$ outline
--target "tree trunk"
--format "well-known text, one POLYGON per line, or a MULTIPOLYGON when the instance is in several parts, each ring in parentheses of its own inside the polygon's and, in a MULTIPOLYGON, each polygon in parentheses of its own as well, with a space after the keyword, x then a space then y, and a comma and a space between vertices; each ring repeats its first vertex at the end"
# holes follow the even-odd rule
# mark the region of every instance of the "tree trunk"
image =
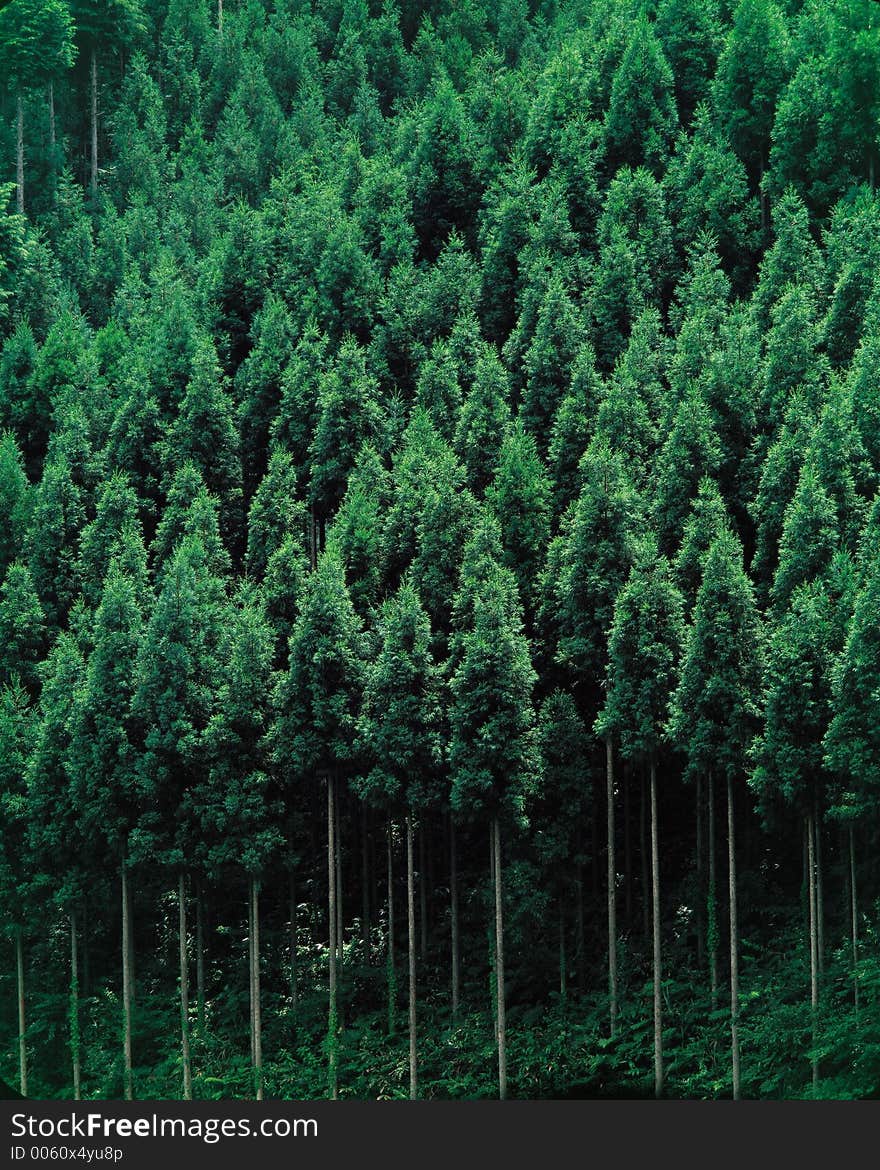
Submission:
POLYGON ((90 69, 91 87, 91 189, 93 194, 97 192, 98 184, 98 125, 97 68, 97 52, 94 45, 91 52, 90 69))
POLYGON ((394 1036, 396 1029, 396 977, 394 953, 394 907, 393 884, 393 824, 389 817, 386 830, 387 856, 387 953, 386 960, 388 1011, 388 1034, 394 1036))
POLYGON ((23 943, 22 928, 18 927, 16 931, 16 952, 19 1052, 20 1091, 23 1098, 28 1096, 28 1090, 26 1026, 25 981, 23 943))
POLYGON ((222 38, 223 33, 223 0, 217 0, 218 31, 222 38))
MULTIPOLYGON (((814 1049, 817 1043, 818 985, 818 936, 816 882, 815 819, 809 813, 806 818, 808 896, 809 916, 810 986, 811 1020, 812 1042, 814 1049)), ((812 1085, 815 1092, 818 1087, 819 1071, 817 1059, 813 1056, 811 1062, 812 1085)))
POLYGON ((505 989, 505 972, 503 938, 503 903, 501 849, 501 836, 499 819, 497 815, 493 820, 491 828, 491 838, 494 873, 495 911, 496 1007, 497 1018, 496 1031, 498 1052, 499 1098, 503 1101, 507 1096, 506 1032, 505 989))
POLYGON ((16 201, 18 214, 24 214, 24 130, 23 101, 20 89, 16 96, 16 201))
POLYGON ((625 919, 628 929, 632 927, 633 899, 632 864, 631 845, 630 810, 630 768, 628 764, 623 767, 623 790, 624 848, 625 896, 625 919))
POLYGON ((824 891, 821 838, 821 820, 819 809, 818 796, 814 796, 813 817, 813 833, 815 845, 815 887, 816 911, 817 976, 820 982, 824 971, 825 938, 824 923, 824 891))
POLYGON ((416 970, 415 937, 413 833, 411 816, 407 814, 406 823, 407 845, 407 913, 408 935, 408 1012, 409 1034, 409 1095, 412 1100, 417 1099, 416 1005, 416 970))
POLYGON ((335 804, 335 847, 336 869, 335 895, 336 905, 336 947, 338 962, 342 963, 344 942, 343 916, 342 843, 339 786, 335 784, 334 788, 335 804))
POLYGON ((263 1097, 262 1038, 261 1013, 260 966, 259 910, 259 882, 251 876, 250 881, 250 896, 253 943, 252 951, 253 973, 252 985, 253 989, 254 1063, 256 1098, 259 1102, 263 1097))
POLYGON ((427 958, 428 925, 427 877, 425 832, 424 821, 419 828, 418 838, 419 842, 419 889, 420 911, 420 960, 424 964, 427 958))
POLYGON ((740 1096, 740 1064, 738 1020, 739 1012, 738 926, 737 921, 736 865, 733 790, 732 779, 728 774, 727 781, 728 860, 729 876, 730 955, 732 1081, 733 1099, 738 1100, 740 1096))
POLYGON ((295 869, 291 866, 289 877, 289 980, 292 1010, 295 1014, 297 1009, 298 987, 297 966, 298 952, 298 931, 295 869))
POLYGON ((252 1070, 256 1067, 255 1020, 254 1009, 255 1005, 254 982, 254 933, 253 910, 249 877, 248 881, 247 904, 247 925, 248 947, 247 957, 249 986, 249 1024, 250 1058, 252 1070))
POLYGON ((132 1022, 131 926, 130 917, 130 903, 127 870, 123 862, 121 870, 123 978, 124 1053, 124 1095, 126 1100, 133 1100, 132 1022))
POLYGON ((205 975, 204 908, 200 882, 196 882, 196 963, 197 985, 197 1026, 200 1039, 204 1039, 205 1031, 206 998, 205 989, 205 975))
POLYGON ((450 821, 450 913, 451 935, 452 991, 452 1012, 453 1022, 457 1021, 460 1001, 460 959, 457 850, 455 828, 454 821, 450 821))
POLYGON ((607 811, 607 902, 608 924, 608 959, 610 1014, 610 1032, 613 1039, 616 1033, 618 1002, 617 963, 615 839, 613 768, 613 746, 610 734, 606 739, 606 789, 607 811))
POLYGON ((329 937, 328 943, 329 977, 328 1048, 329 1080, 329 1090, 331 1099, 336 1100, 338 1096, 337 1069, 337 916, 335 816, 335 790, 334 777, 330 774, 327 781, 328 805, 327 815, 328 833, 327 849, 328 867, 328 915, 329 937))
POLYGON ((851 930, 853 970, 853 985, 854 1009, 857 1017, 859 1012, 858 959, 858 913, 855 852, 854 845, 854 830, 851 824, 848 832, 849 844, 850 896, 851 930))
POLYGON ((652 882, 653 950, 654 982, 654 1043, 655 1095, 658 1099, 663 1095, 664 1077, 662 1042, 662 1009, 661 986, 662 970, 660 908, 660 887, 659 864, 656 769, 656 761, 652 758, 650 762, 651 845, 652 882))
POLYGON ((718 1007, 719 979, 718 964, 718 928, 716 898, 716 872, 714 780, 711 772, 707 775, 708 795, 708 823, 707 827, 708 845, 707 933, 707 945, 709 953, 710 979, 710 999, 712 1011, 716 1011, 718 1007))
POLYGON ((192 1100, 192 1074, 189 1029, 189 1005, 186 904, 185 878, 182 872, 179 876, 178 892, 179 910, 179 978, 182 1064, 183 1068, 183 1100, 192 1100))
POLYGON ((81 1057, 79 1007, 79 974, 78 951, 78 935, 76 909, 72 909, 70 915, 70 942, 71 954, 70 977, 70 1038, 74 1100, 81 1101, 81 1057))

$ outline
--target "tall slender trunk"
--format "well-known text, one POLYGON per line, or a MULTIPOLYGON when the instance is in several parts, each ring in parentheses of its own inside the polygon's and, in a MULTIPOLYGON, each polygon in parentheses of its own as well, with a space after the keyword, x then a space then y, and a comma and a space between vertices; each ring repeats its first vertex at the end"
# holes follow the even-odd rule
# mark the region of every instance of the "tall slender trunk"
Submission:
POLYGON ((259 903, 259 882, 252 876, 250 882, 250 897, 253 943, 252 952, 253 974, 252 984, 253 988, 254 1059, 254 1066, 256 1097, 258 1101, 263 1099, 263 1076, 260 973, 259 903))
POLYGON ((615 827, 614 814, 613 753, 612 738, 609 734, 606 738, 606 790, 607 812, 607 903, 608 925, 608 959, 610 1014, 610 1030, 612 1039, 616 1034, 618 1003, 616 905, 615 827))
POLYGON ((222 38, 223 32, 223 0, 217 0, 218 31, 222 38))
POLYGON ((417 1098, 416 1000, 415 912, 414 887, 413 833, 411 815, 406 816, 407 852, 407 914, 408 936, 408 1009, 409 1039, 409 1097, 413 1100, 417 1098))
POLYGON ((341 963, 343 956, 344 937, 343 920, 343 906, 342 857, 342 842, 339 786, 335 784, 335 857, 336 873, 335 890, 336 912, 336 949, 339 962, 341 963))
POLYGON ((132 1022, 131 928, 130 915, 130 903, 127 870, 124 861, 121 868, 122 934, 123 989, 124 1043, 124 1095, 126 1100, 133 1100, 132 1022))
POLYGON ((201 883, 197 880, 196 885, 196 966, 197 988, 197 1024, 199 1037, 204 1040, 205 1030, 206 997, 205 986, 205 953, 204 930, 204 907, 201 888, 201 883))
POLYGON ((74 1100, 81 1100, 81 1048, 79 1006, 79 974, 78 951, 78 934, 76 908, 72 908, 70 915, 70 1039, 74 1100))
POLYGON ((337 916, 335 816, 335 786, 333 774, 329 774, 327 782, 328 804, 327 814, 328 834, 327 848, 328 868, 328 915, 329 937, 328 943, 329 979, 328 1041, 329 1089, 331 1099, 335 1100, 338 1096, 337 1063, 337 1027, 338 1023, 337 1000, 337 916))
POLYGON ((457 1021, 460 1001, 460 951, 459 928, 458 885, 457 860, 457 847, 454 821, 450 820, 450 903, 452 986, 452 1013, 453 1021, 457 1021))
MULTIPOLYGON (((816 883, 815 819, 812 814, 808 814, 806 820, 809 923, 810 985, 811 1020, 812 1043, 814 1050, 817 1043, 818 985, 818 937, 816 883)), ((819 1072, 818 1062, 814 1054, 811 1058, 812 1085, 814 1092, 818 1088, 819 1072)))
POLYGON ((421 963, 425 963, 427 958, 428 928, 427 872, 426 859, 426 834, 423 820, 419 828, 418 838, 419 842, 419 890, 420 912, 420 940, 419 947, 421 963))
POLYGON ((91 189, 93 193, 97 193, 98 181, 98 107, 97 84, 97 51, 94 45, 91 51, 90 67, 91 119, 91 189))
POLYGON ((655 1096, 659 1098, 663 1095, 664 1077, 662 1042, 662 1009, 661 986, 662 971, 660 905, 660 890, 656 770, 656 763, 652 756, 650 763, 651 844, 652 880, 653 949, 654 983, 653 991, 654 1007, 654 1042, 655 1096))
POLYGON ((849 853, 851 936, 852 946, 854 1010, 857 1016, 859 1012, 858 957, 858 910, 856 876, 856 866, 854 842, 854 830, 851 824, 848 832, 849 853))
POLYGON ((709 953, 711 1007, 713 1011, 717 1010, 719 989, 718 953, 719 933, 718 929, 716 895, 716 850, 715 831, 714 778, 710 771, 707 777, 708 793, 708 822, 707 826, 708 846, 707 932, 707 945, 709 953))
POLYGON ((23 936, 21 926, 16 929, 16 953, 19 1056, 20 1091, 23 1097, 27 1097, 28 1092, 27 1048, 26 1033, 25 975, 24 970, 23 936))
POLYGON ((364 802, 361 807, 361 876, 362 898, 362 938, 364 962, 368 967, 371 963, 370 932, 370 893, 368 812, 364 802))
POLYGON ((182 872, 179 876, 178 890, 179 912, 179 976, 181 1039, 181 1049, 183 1072, 183 1100, 192 1100, 192 1073, 189 1028, 189 1005, 186 902, 185 878, 182 872))
POLYGON ((731 1018, 732 1082, 733 1099, 738 1100, 740 1096, 739 1008, 738 926, 737 919, 736 866, 733 787, 730 775, 727 776, 728 859, 729 881, 730 950, 731 1018))
POLYGON ((505 970, 503 940, 503 902, 501 848, 501 835, 499 819, 496 814, 490 828, 494 871, 495 917, 496 1006, 497 1019, 496 1028, 498 1054, 499 1098, 503 1101, 507 1096, 506 1028, 505 991, 505 970))
POLYGON ((387 982, 388 1032, 391 1037, 396 1032, 396 978, 394 948, 395 940, 394 917, 393 870, 393 825, 389 816, 386 829, 387 895, 387 949, 386 960, 387 982))
POLYGON ((23 99, 20 89, 16 96, 16 201, 18 214, 24 214, 24 132, 23 99))

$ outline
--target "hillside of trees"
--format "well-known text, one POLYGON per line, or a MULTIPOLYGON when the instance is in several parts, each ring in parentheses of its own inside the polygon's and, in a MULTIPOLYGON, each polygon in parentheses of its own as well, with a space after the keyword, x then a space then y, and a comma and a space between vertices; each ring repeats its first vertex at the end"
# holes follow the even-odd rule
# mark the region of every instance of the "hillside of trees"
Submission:
POLYGON ((880 5, 870 0, 146 0, 10 0, 0 18, 0 1076, 34 1098, 868 1097, 880 1095, 880 211, 880 5))

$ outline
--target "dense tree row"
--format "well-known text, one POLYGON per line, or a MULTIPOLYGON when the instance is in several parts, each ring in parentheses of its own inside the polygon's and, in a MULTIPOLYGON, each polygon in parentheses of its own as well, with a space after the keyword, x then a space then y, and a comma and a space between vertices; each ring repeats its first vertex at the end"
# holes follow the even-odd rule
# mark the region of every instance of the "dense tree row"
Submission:
POLYGON ((0 14, 0 512, 0 895, 5 934, 0 1071, 37 1096, 287 1096, 868 1096, 880 1091, 877 795, 880 790, 880 231, 875 180, 880 128, 880 10, 874 0, 500 0, 399 5, 393 0, 14 0, 0 14))

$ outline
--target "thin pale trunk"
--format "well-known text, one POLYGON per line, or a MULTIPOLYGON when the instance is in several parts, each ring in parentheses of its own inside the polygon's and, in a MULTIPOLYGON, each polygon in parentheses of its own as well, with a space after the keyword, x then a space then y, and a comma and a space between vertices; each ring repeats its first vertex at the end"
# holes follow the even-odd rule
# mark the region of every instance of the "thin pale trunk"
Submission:
MULTIPOLYGON (((808 894, 809 914, 810 985, 811 1020, 812 1042, 814 1049, 817 1042, 818 985, 818 940, 816 884, 815 821, 812 815, 806 817, 808 894)), ((814 1092, 818 1088, 819 1072, 817 1060, 814 1055, 811 1059, 812 1084, 814 1092)))
POLYGON ((218 31, 222 38, 223 32, 223 0, 217 0, 218 31))
POLYGON ((342 842, 339 788, 336 784, 334 793, 335 799, 335 847, 336 869, 335 894, 336 906, 336 947, 338 962, 342 963, 344 942, 343 915, 342 850, 342 842))
POLYGON ((371 960, 370 937, 370 900, 369 893, 370 885, 368 840, 369 842, 367 805, 362 803, 361 812, 361 875, 362 897, 362 940, 364 961, 369 967, 371 960))
POLYGON ((416 974, 415 929, 414 875, 412 819, 408 814, 406 821, 407 849, 407 914, 408 936, 408 1013, 409 1035, 409 1095, 412 1100, 416 1099, 418 1094, 417 1079, 416 1020, 416 974))
POLYGON ((97 48, 93 46, 91 51, 90 70, 91 83, 90 87, 91 95, 91 189, 93 193, 97 193, 98 181, 98 108, 97 85, 97 48))
POLYGON ((451 934, 452 994, 452 1017, 455 1022, 458 1016, 460 999, 460 955, 458 889, 457 854, 455 827, 454 822, 450 821, 450 912, 451 934))
POLYGON ((730 953, 732 1078, 733 1099, 738 1100, 740 1096, 739 1009, 739 977, 735 841, 733 790, 732 779, 728 774, 727 781, 728 859, 729 879, 730 953))
POLYGON ((424 964, 427 958, 428 910, 427 894, 426 837, 424 822, 420 827, 418 836, 419 842, 419 890, 420 912, 420 960, 424 964))
POLYGON ((196 882, 196 964, 197 986, 197 1025, 200 1038, 204 1039, 205 1029, 206 996, 205 991, 205 972, 204 915, 204 909, 200 883, 196 882))
POLYGON ((858 961, 858 910, 856 876, 856 867, 853 826, 849 825, 849 832, 850 904, 853 972, 853 985, 854 1007, 857 1017, 859 1010, 858 961))
POLYGON ((607 904, 608 926, 608 960, 611 1038, 616 1036, 618 1003, 617 957, 616 902, 615 832, 614 811, 613 750, 611 735, 606 737, 606 790, 607 812, 607 904))
POLYGON ((20 90, 16 96, 16 201, 18 214, 24 214, 24 131, 23 100, 20 90))
POLYGON ((653 989, 654 1009, 654 1042, 655 1096, 659 1098, 663 1095, 664 1077, 662 1042, 662 1008, 661 989, 662 967, 660 910, 660 886, 659 863, 656 768, 653 757, 650 763, 651 844, 653 941, 654 985, 653 989))
POLYGON ((702 777, 698 775, 696 782, 696 882, 697 895, 696 899, 697 955, 698 966, 702 967, 705 947, 704 926, 704 916, 702 898, 704 872, 704 861, 702 801, 702 777))
POLYGON ((253 980, 254 1062, 256 1097, 258 1101, 263 1099, 262 1034, 261 1013, 260 966, 259 910, 259 882, 252 877, 250 881, 250 895, 253 942, 253 980))
POLYGON ((707 911, 707 944, 709 953, 711 1009, 717 1011, 719 990, 718 951, 718 930, 716 896, 716 853, 715 830, 714 779, 711 772, 707 776, 708 792, 708 872, 707 911))
POLYGON ((27 1049, 26 1036, 26 1014, 24 960, 22 928, 18 927, 16 931, 16 959, 17 981, 18 1023, 20 1090, 22 1097, 27 1097, 28 1093, 27 1049))
POLYGON ((505 972, 503 938, 503 902, 500 823, 496 815, 491 826, 492 842, 492 853, 494 864, 495 922, 496 1003, 497 1022, 496 1031, 498 1052, 499 1098, 503 1101, 507 1096, 506 1030, 505 989, 505 972))
POLYGON ((70 1038, 73 1084, 73 1096, 76 1101, 81 1100, 81 1057, 79 1007, 79 974, 78 951, 78 935, 76 909, 72 909, 70 915, 70 1038))
POLYGON ((394 953, 394 906, 393 883, 393 825, 389 817, 386 830, 387 896, 387 951, 386 958, 388 1013, 388 1034, 394 1036, 396 1028, 396 977, 394 953))
POLYGON ((335 789, 334 778, 331 773, 328 777, 328 804, 327 813, 328 835, 327 847, 328 869, 328 915, 329 937, 328 943, 329 977, 328 1047, 329 1069, 329 1090, 331 1099, 335 1100, 338 1096, 337 1067, 337 916, 335 816, 335 789))
POLYGON ((179 979, 180 1001, 181 1049, 183 1072, 183 1100, 192 1100, 192 1075, 189 1028, 189 1005, 186 904, 185 879, 182 872, 179 876, 178 894, 179 908, 179 979))

